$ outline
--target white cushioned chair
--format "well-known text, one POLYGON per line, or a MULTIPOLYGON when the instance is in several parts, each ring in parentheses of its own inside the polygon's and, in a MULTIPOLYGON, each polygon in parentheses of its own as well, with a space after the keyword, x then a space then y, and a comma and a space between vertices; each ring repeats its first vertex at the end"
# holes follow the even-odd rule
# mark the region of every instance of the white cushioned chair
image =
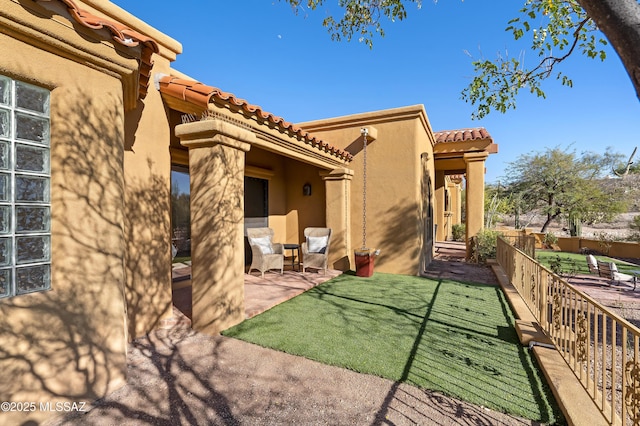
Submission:
POLYGON ((302 243, 302 271, 304 272, 306 268, 312 268, 322 270, 326 275, 331 236, 331 228, 325 228, 309 227, 304 230, 304 234, 306 241, 302 243))
POLYGON ((606 278, 610 280, 610 284, 616 284, 614 283, 625 284, 633 284, 633 290, 636 291, 637 281, 637 277, 619 272, 618 272, 616 264, 612 262, 597 261, 598 269, 600 277, 606 278))
POLYGON ((261 272, 262 278, 264 278, 264 272, 273 269, 279 269, 281 274, 283 273, 284 261, 284 250, 282 244, 272 242, 274 231, 269 228, 246 228, 247 235, 252 254, 252 261, 248 273, 255 269, 261 272))
POLYGON ((596 257, 590 254, 586 256, 587 264, 588 264, 589 272, 592 274, 599 275, 598 267, 596 257))

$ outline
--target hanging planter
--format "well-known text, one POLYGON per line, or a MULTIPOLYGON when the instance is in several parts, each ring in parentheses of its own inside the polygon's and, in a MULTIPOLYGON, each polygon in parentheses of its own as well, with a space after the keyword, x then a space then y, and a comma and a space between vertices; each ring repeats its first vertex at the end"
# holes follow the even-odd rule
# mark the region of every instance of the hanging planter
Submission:
POLYGON ((363 213, 362 244, 361 248, 354 250, 354 254, 356 270, 356 275, 360 277, 370 277, 373 275, 375 259, 380 253, 380 249, 369 249, 366 245, 366 208, 367 186, 367 144, 368 128, 362 128, 361 133, 363 136, 364 143, 363 154, 363 213))

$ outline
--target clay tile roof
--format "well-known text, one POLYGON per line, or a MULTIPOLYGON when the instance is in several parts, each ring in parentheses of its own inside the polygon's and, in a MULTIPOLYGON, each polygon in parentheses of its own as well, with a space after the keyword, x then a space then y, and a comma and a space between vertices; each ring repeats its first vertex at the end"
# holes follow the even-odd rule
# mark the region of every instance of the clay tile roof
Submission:
POLYGON ((171 96, 196 105, 205 110, 214 99, 237 107, 241 110, 254 115, 260 120, 266 122, 270 125, 278 127, 281 131, 289 133, 313 147, 329 153, 343 160, 351 161, 354 157, 346 151, 336 148, 308 133, 298 126, 285 120, 281 117, 265 111, 261 107, 251 104, 247 101, 237 97, 231 93, 194 81, 170 76, 165 76, 159 79, 160 92, 165 95, 171 96))
POLYGON ((434 132, 435 143, 460 142, 469 141, 473 140, 486 139, 492 140, 490 135, 485 128, 480 127, 478 128, 473 128, 434 132))
MULTIPOLYGON (((140 98, 146 97, 153 62, 151 58, 153 53, 158 53, 158 46, 155 40, 142 34, 119 23, 105 18, 97 16, 77 6, 73 0, 59 0, 66 5, 69 12, 76 21, 87 28, 96 29, 108 29, 112 34, 113 39, 117 42, 128 47, 135 47, 142 44, 142 51, 139 69, 139 94, 140 98)), ((50 0, 40 0, 43 1, 52 1, 50 0)))

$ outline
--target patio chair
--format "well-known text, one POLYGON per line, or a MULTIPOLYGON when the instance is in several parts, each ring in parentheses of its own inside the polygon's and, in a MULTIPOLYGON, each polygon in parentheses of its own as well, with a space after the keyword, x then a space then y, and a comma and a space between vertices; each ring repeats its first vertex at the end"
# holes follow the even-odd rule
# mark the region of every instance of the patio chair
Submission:
POLYGON ((618 272, 616 264, 612 262, 597 261, 599 276, 610 280, 610 285, 612 285, 616 282, 620 284, 633 284, 633 290, 635 291, 637 284, 637 278, 638 277, 618 272))
POLYGON ((304 273, 306 268, 311 268, 323 270, 323 273, 326 274, 331 235, 331 228, 321 228, 311 227, 305 229, 304 233, 306 241, 301 244, 302 252, 302 270, 304 273))
POLYGON ((252 254, 252 261, 248 273, 250 274, 253 269, 260 271, 263 279, 264 277, 264 272, 273 269, 280 269, 280 273, 283 274, 284 264, 284 250, 282 244, 272 242, 274 231, 269 228, 246 228, 247 235, 252 254))
POLYGON ((589 270, 590 274, 599 275, 598 267, 596 258, 592 255, 590 254, 586 256, 587 263, 589 270))

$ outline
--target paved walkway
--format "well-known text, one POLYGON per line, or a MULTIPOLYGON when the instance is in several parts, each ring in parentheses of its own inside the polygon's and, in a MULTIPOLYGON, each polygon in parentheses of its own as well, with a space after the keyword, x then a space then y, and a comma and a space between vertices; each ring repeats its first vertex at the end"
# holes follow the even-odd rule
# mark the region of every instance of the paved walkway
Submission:
MULTIPOLYGON (((345 425, 529 425, 536 423, 493 411, 435 393, 380 378, 326 365, 222 336, 209 336, 192 331, 183 321, 172 328, 155 332, 130 344, 128 354, 128 381, 127 385, 96 403, 90 411, 79 416, 51 421, 50 425, 345 425)), ((267 296, 269 285, 281 285, 285 291, 294 285, 286 281, 293 275, 268 274, 264 283, 247 283, 247 296, 267 296)), ((432 271, 435 276, 451 273, 439 260, 432 271)), ((303 275, 308 286, 314 286, 317 275, 303 275)), ((452 269, 458 271, 461 264, 452 269)))

